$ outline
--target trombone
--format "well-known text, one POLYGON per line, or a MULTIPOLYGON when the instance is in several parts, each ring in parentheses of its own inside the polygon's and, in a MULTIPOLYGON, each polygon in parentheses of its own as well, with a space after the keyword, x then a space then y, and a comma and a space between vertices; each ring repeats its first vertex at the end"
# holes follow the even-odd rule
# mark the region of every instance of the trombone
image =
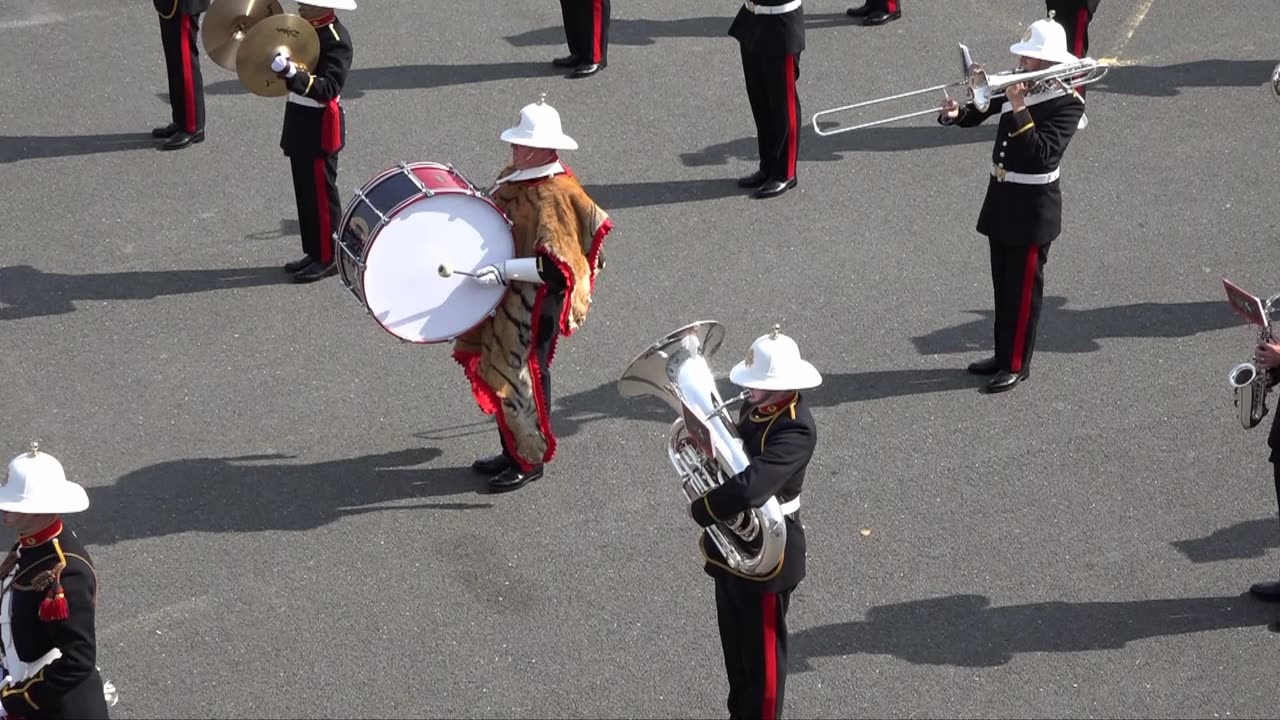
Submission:
POLYGON ((838 113, 919 95, 963 87, 969 101, 981 112, 987 111, 992 103, 1003 96, 1008 87, 1021 83, 1031 85, 1056 82, 1070 89, 1095 82, 1105 76, 1111 67, 1089 57, 1035 71, 1001 73, 991 76, 979 65, 968 61, 967 49, 960 45, 965 59, 965 79, 957 81, 822 111, 812 117, 814 132, 821 136, 828 136, 894 122, 941 111, 937 106, 927 109, 837 129, 822 129, 819 125, 820 118, 838 113))

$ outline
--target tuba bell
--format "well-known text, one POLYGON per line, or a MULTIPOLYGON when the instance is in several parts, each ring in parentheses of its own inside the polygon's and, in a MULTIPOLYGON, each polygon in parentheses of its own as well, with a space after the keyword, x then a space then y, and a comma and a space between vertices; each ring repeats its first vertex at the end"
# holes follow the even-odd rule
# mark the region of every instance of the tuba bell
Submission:
MULTIPOLYGON (((745 392, 726 401, 722 400, 706 358, 717 352, 724 338, 723 326, 714 321, 700 321, 680 328, 654 343, 631 362, 617 384, 621 396, 629 398, 650 395, 660 398, 680 415, 670 427, 667 455, 679 478, 686 498, 690 503, 748 468, 749 461, 727 407, 747 397, 745 392)), ((707 528, 707 532, 733 571, 749 577, 766 577, 775 571, 782 559, 786 540, 785 519, 777 498, 772 496, 765 504, 707 528)))

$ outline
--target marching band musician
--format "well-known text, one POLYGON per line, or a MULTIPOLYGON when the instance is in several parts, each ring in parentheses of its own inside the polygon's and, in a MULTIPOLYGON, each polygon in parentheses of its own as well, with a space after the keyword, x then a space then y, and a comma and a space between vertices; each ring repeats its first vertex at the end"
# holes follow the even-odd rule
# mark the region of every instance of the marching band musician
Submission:
MULTIPOLYGON (((1280 370, 1280 343, 1262 343, 1257 346, 1254 360, 1260 372, 1265 372, 1269 374, 1268 382, 1273 384, 1277 381, 1280 370)), ((1278 507, 1280 507, 1280 412, 1274 412, 1273 421, 1268 440, 1270 451, 1269 461, 1273 464, 1273 471, 1278 507)), ((1258 582, 1250 587, 1250 593, 1263 600, 1272 601, 1280 601, 1280 582, 1274 581, 1258 582)))
POLYGON ((576 177, 561 163, 558 151, 577 149, 577 143, 563 132, 559 113, 542 99, 521 109, 519 124, 503 132, 499 138, 512 146, 512 162, 502 170, 489 196, 511 221, 516 258, 477 270, 476 281, 509 287, 496 314, 456 339, 454 357, 463 367, 478 405, 484 413, 496 415, 502 453, 473 463, 473 471, 490 476, 489 487, 494 492, 512 491, 542 476, 544 465, 553 458, 557 442, 550 425, 550 392, 551 366, 559 336, 572 334, 587 317, 597 273, 603 267, 602 244, 613 224, 608 215, 589 197, 576 177))
POLYGON ((786 617, 792 593, 805 576, 806 548, 804 530, 798 517, 799 495, 818 439, 815 421, 799 390, 817 387, 822 379, 816 368, 801 357, 797 344, 776 326, 769 334, 759 337, 729 375, 732 382, 749 390, 736 427, 751 464, 742 472, 690 503, 690 515, 703 528, 761 506, 776 495, 787 523, 784 557, 769 577, 751 577, 734 572, 704 531, 701 540, 706 572, 714 578, 719 629, 729 685, 727 704, 731 718, 779 718, 782 714, 787 663, 787 638, 786 617))
MULTIPOLYGON (((1083 98, 1060 83, 1031 92, 1024 83, 1008 87, 1003 98, 993 99, 986 113, 978 111, 971 103, 961 106, 948 97, 943 103, 940 124, 974 128, 995 113, 1000 115, 987 192, 977 223, 977 231, 988 237, 995 299, 994 356, 968 365, 969 373, 993 376, 986 388, 991 392, 1007 392, 1029 376, 1043 291, 1044 271, 1050 244, 1060 235, 1062 211, 1059 164, 1084 112, 1083 98)), ((1064 28, 1050 18, 1033 22, 1020 42, 1011 45, 1010 52, 1019 57, 1018 72, 1030 72, 1078 59, 1067 51, 1064 28)))
POLYGON ((211 0, 152 0, 158 15, 168 80, 168 92, 173 121, 166 126, 152 129, 152 137, 164 140, 159 149, 166 150, 181 149, 205 140, 205 102, 197 39, 199 32, 199 16, 208 10, 211 0))
POLYGON ((738 12, 728 31, 739 43, 746 88, 757 131, 760 166, 757 171, 738 180, 739 187, 756 190, 752 195, 757 198, 775 197, 796 186, 799 136, 800 103, 796 86, 800 55, 806 45, 802 0, 748 0, 738 12))
POLYGON ((551 63, 556 67, 570 69, 569 77, 574 78, 588 77, 607 67, 608 40, 611 11, 610 0, 560 0, 564 27, 570 55, 554 59, 551 63))
POLYGON ((30 718, 109 718, 103 682, 96 665, 95 604, 98 584, 90 556, 76 534, 64 525, 61 515, 83 511, 90 503, 82 486, 67 480, 62 463, 33 444, 31 451, 14 458, 8 466, 7 479, 0 488, 0 509, 5 527, 18 533, 18 540, 0 565, 4 593, 0 597, 0 637, 3 641, 5 679, 0 686, 0 715, 30 718))
POLYGON ((285 264, 284 269, 293 274, 293 282, 312 282, 337 273, 333 235, 340 223, 343 210, 336 183, 339 153, 345 145, 345 113, 339 101, 353 58, 351 34, 336 16, 335 10, 355 10, 355 0, 313 0, 299 5, 299 15, 310 22, 319 36, 320 52, 313 71, 302 70, 285 54, 279 54, 272 61, 271 69, 287 82, 289 90, 280 145, 290 160, 304 256, 285 264))

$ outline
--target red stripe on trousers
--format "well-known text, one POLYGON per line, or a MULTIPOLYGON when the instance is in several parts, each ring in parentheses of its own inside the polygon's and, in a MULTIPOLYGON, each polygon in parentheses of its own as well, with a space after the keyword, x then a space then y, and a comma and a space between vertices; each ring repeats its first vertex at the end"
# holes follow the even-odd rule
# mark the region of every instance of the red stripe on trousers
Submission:
POLYGON ((898 11, 897 0, 888 0, 887 5, 887 12, 893 13, 898 11))
POLYGON ((761 716, 762 720, 772 720, 776 717, 777 695, 777 655, 776 634, 777 598, 775 593, 762 593, 762 600, 764 679, 764 689, 761 716))
POLYGON ((186 126, 184 130, 188 133, 196 133, 195 120, 195 93, 192 80, 190 24, 190 16, 185 14, 178 14, 180 38, 180 51, 182 56, 183 74, 184 102, 186 126))
POLYGON ((1014 373, 1021 372, 1028 328, 1034 284, 1038 266, 1039 247, 1033 245, 1028 248, 1025 262, 1022 291, 1016 325, 1010 371, 1014 373))
POLYGON ((793 55, 789 59, 787 66, 786 88, 788 115, 787 167, 787 180, 793 179, 796 175, 796 158, 798 150, 798 132, 796 112, 796 69, 797 57, 793 55))
POLYGON ((321 265, 327 266, 331 262, 332 246, 332 229, 330 225, 330 215, 326 166, 327 157, 321 156, 314 159, 314 174, 316 194, 316 206, 319 212, 320 240, 320 255, 318 259, 321 265))
POLYGON ((602 62, 603 50, 602 26, 603 18, 602 0, 593 0, 593 39, 592 48, 593 56, 592 63, 598 63, 602 62))
POLYGON ((1084 49, 1084 39, 1089 20, 1087 8, 1080 8, 1078 11, 1075 36, 1073 44, 1073 52, 1077 57, 1081 57, 1084 49))

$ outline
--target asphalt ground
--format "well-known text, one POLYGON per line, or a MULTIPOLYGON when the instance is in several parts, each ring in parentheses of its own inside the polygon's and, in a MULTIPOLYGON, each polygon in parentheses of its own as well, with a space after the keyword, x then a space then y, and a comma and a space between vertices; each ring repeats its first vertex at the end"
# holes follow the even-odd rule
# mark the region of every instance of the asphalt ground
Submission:
MULTIPOLYGON (((791 717, 1265 717, 1276 713, 1277 610, 1241 595, 1253 581, 1277 577, 1278 524, 1264 428, 1241 430, 1225 374, 1251 356, 1255 335, 1227 310, 1222 277, 1264 296, 1275 291, 1274 102, 1265 86, 1275 61, 1272 3, 1238 0, 1209 13, 1191 1, 1106 0, 1091 26, 1091 54, 1118 64, 1088 95, 1089 127, 1074 138, 1062 167, 1067 219, 1052 250, 1033 377, 1010 394, 987 396, 962 368, 989 349, 991 296, 986 241, 974 231, 995 128, 938 128, 930 117, 823 139, 804 129, 797 189, 773 201, 749 200, 732 179, 755 168, 755 141, 734 41, 726 35, 734 3, 615 2, 609 69, 590 80, 565 80, 547 62, 564 50, 555 2, 366 2, 345 17, 357 47, 345 98, 350 129, 338 179, 345 200, 378 171, 401 161, 449 161, 484 186, 509 156, 497 136, 543 91, 582 147, 567 159, 616 224, 591 315, 555 356, 553 421, 561 447, 545 478, 515 493, 492 496, 466 466, 498 445, 446 347, 401 345, 382 332, 337 280, 292 286, 277 266, 299 251, 289 167, 277 147, 284 101, 248 95, 232 74, 204 58, 208 141, 178 153, 156 153, 146 131, 169 119, 157 22, 148 2, 0 0, 0 207, 6 220, 0 274, 0 446, 15 455, 35 436, 89 489, 93 507, 73 520, 97 562, 99 662, 122 695, 114 717, 722 717, 725 683, 711 588, 664 444, 672 413, 656 400, 623 401, 614 385, 632 357, 658 337, 694 319, 723 322, 729 338, 712 363, 723 374, 777 321, 826 376, 808 396, 822 433, 803 496, 810 573, 793 598, 786 708, 791 717)), ((799 91, 806 121, 814 111, 957 79, 957 41, 993 69, 1013 65, 1007 48, 1043 10, 1039 1, 908 3, 904 20, 876 29, 846 23, 843 2, 810 1, 799 91)))

